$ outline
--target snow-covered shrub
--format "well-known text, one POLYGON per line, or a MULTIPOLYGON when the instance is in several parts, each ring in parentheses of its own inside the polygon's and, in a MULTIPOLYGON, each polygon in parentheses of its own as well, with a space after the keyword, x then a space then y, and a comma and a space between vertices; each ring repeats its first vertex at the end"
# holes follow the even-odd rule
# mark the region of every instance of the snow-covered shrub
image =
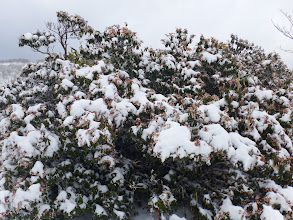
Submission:
POLYGON ((291 73, 277 58, 268 70, 266 64, 272 55, 256 54, 258 47, 246 48, 249 44, 234 37, 226 44, 213 39, 200 38, 198 43, 192 44, 193 36, 189 36, 187 30, 178 29, 163 40, 166 49, 146 49, 141 47, 141 41, 126 27, 113 26, 102 32, 94 31, 81 50, 70 57, 71 61, 50 56, 45 62, 27 65, 19 79, 0 90, 0 215, 4 218, 20 219, 71 217, 92 213, 95 219, 129 219, 135 212, 135 204, 148 203, 151 213, 160 219, 186 219, 175 214, 179 207, 187 208, 194 219, 265 219, 272 214, 280 218, 292 218, 293 187, 292 182, 292 126, 293 86, 291 73), (286 79, 279 82, 276 78, 286 75, 286 79), (263 77, 263 72, 271 75, 269 80, 263 77), (278 88, 269 82, 278 82, 278 88))
POLYGON ((107 62, 111 63, 116 69, 124 70, 132 77, 139 77, 139 65, 142 59, 142 52, 141 45, 142 41, 136 37, 136 33, 127 28, 127 23, 125 27, 121 27, 118 25, 114 25, 106 28, 105 32, 96 31, 88 38, 86 46, 82 47, 81 50, 82 57, 92 60, 98 60, 103 59, 107 62))

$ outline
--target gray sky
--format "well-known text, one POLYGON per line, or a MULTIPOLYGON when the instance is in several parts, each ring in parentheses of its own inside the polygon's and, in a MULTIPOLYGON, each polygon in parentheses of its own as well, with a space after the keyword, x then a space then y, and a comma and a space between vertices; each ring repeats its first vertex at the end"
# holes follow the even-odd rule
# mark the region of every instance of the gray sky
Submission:
POLYGON ((293 50, 293 40, 289 40, 276 30, 272 23, 272 20, 279 24, 289 25, 280 11, 281 9, 293 15, 293 0, 194 0, 0 0, 0 40, 0 59, 25 58, 34 60, 40 58, 40 55, 33 52, 28 47, 18 48, 18 38, 21 34, 38 29, 45 29, 45 22, 50 21, 56 21, 56 11, 61 10, 67 11, 71 14, 79 14, 87 20, 91 26, 98 30, 104 30, 105 27, 115 24, 124 25, 125 21, 129 24, 129 28, 137 33, 139 37, 148 46, 156 48, 160 46, 160 41, 166 33, 174 32, 176 27, 187 28, 190 34, 194 34, 199 37, 202 33, 205 37, 214 37, 222 41, 227 41, 232 33, 250 41, 264 48, 267 53, 275 51, 280 54, 287 65, 293 69, 293 54, 283 52, 280 47, 293 50))

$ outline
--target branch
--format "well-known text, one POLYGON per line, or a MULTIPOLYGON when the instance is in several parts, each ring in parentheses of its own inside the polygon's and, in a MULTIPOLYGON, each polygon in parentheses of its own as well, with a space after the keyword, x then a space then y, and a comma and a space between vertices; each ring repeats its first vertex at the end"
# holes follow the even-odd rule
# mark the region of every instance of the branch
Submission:
POLYGON ((58 35, 59 35, 59 32, 57 32, 58 29, 55 24, 51 22, 47 22, 46 25, 47 29, 52 32, 58 35))
MULTIPOLYGON (((293 21, 292 16, 288 13, 287 13, 282 10, 281 11, 283 14, 288 20, 291 24, 292 27, 293 25, 293 21)), ((292 28, 291 27, 291 29, 292 29, 292 28)))
POLYGON ((293 20, 291 16, 291 15, 288 14, 281 10, 282 14, 286 17, 290 24, 290 29, 289 29, 285 26, 282 27, 277 24, 276 25, 272 19, 272 22, 276 29, 280 32, 285 36, 288 38, 293 40, 293 20))
POLYGON ((283 49, 281 46, 280 48, 281 50, 289 53, 293 53, 293 50, 283 49))
POLYGON ((47 51, 48 52, 41 51, 41 50, 36 48, 32 48, 32 49, 34 52, 38 52, 42 54, 49 55, 50 53, 48 48, 47 51))

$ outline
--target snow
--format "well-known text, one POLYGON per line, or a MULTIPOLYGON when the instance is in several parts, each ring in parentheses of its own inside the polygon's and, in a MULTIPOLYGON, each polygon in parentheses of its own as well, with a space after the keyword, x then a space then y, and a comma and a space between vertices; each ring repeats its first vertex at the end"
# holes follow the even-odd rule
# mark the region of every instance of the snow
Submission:
POLYGON ((34 34, 33 34, 32 38, 35 42, 36 41, 39 39, 38 35, 34 34))
MULTIPOLYGON (((91 141, 92 137, 90 133, 85 129, 79 129, 76 133, 76 137, 78 141, 78 146, 81 147, 85 145, 90 146, 91 146, 91 141)), ((100 136, 100 132, 98 131, 96 131, 96 135, 94 136, 96 136, 98 140, 100 136)))
POLYGON ((139 109, 138 109, 137 113, 141 113, 147 106, 153 106, 153 102, 152 104, 147 97, 147 94, 143 91, 141 90, 138 84, 133 83, 131 86, 134 96, 129 100, 133 103, 137 105, 139 105, 139 109))
POLYGON ((86 94, 80 91, 78 91, 74 93, 75 100, 76 99, 86 98, 86 94))
POLYGON ((264 165, 260 157, 260 153, 256 146, 255 142, 254 142, 247 138, 243 137, 237 133, 233 132, 228 133, 221 125, 217 124, 212 124, 204 126, 199 132, 199 135, 204 141, 210 145, 217 151, 225 151, 229 159, 236 165, 238 161, 242 162, 244 170, 248 170, 252 168, 257 165, 264 165))
POLYGON ((56 199, 59 200, 65 200, 67 198, 67 194, 66 191, 62 190, 64 191, 61 191, 58 195, 56 199))
POLYGON ((280 148, 283 148, 283 146, 286 146, 286 150, 291 154, 293 153, 293 146, 292 142, 290 138, 286 133, 282 126, 280 124, 276 119, 275 117, 270 115, 265 112, 261 111, 255 109, 251 114, 251 118, 253 119, 255 127, 258 131, 258 132, 262 132, 270 126, 274 132, 271 136, 276 139, 278 140, 278 144, 280 148))
MULTIPOLYGON (((291 212, 292 208, 291 204, 293 203, 293 187, 289 186, 285 187, 278 186, 274 181, 270 180, 264 183, 259 183, 260 186, 265 188, 272 191, 267 192, 265 199, 267 200, 270 205, 279 204, 280 206, 280 210, 283 211, 287 211, 291 212)), ((265 219, 265 217, 269 219, 284 219, 284 218, 278 210, 274 210, 271 206, 268 206, 264 205, 263 218, 261 219, 265 219), (268 217, 272 216, 272 218, 268 217)))
POLYGON ((213 215, 211 211, 203 208, 202 207, 198 207, 200 213, 204 216, 209 220, 212 220, 212 217, 213 215))
POLYGON ((95 214, 99 215, 97 216, 107 215, 107 213, 105 209, 101 206, 98 204, 96 204, 95 214))
POLYGON ((223 204, 221 206, 220 213, 216 216, 220 217, 223 213, 228 213, 230 218, 230 219, 237 220, 245 220, 245 212, 243 208, 239 206, 234 206, 229 198, 227 198, 223 200, 223 204))
POLYGON ((290 101, 287 97, 283 96, 282 95, 279 99, 283 106, 284 104, 285 107, 289 107, 290 105, 290 101))
POLYGON ((233 132, 231 132, 230 134, 229 132, 231 142, 234 147, 229 149, 228 155, 231 159, 235 161, 235 165, 240 160, 243 164, 244 170, 248 170, 253 168, 257 163, 257 165, 261 165, 265 164, 261 161, 259 156, 254 156, 256 155, 260 155, 260 152, 256 146, 256 143, 247 138, 243 137, 237 133, 233 132), (233 149, 237 148, 236 149, 236 150, 233 149))
POLYGON ((48 140, 49 141, 49 145, 48 145, 46 150, 44 154, 44 156, 51 157, 53 156, 55 152, 59 149, 60 142, 59 141, 59 137, 56 135, 52 133, 51 134, 47 134, 46 137, 48 140))
POLYGON ((186 220, 186 218, 177 216, 176 214, 172 214, 169 219, 170 220, 186 220))
POLYGON ((273 209, 271 206, 263 205, 263 211, 260 217, 261 220, 285 220, 285 219, 281 213, 277 210, 273 209))
POLYGON ((93 101, 84 99, 78 100, 73 103, 70 107, 70 115, 73 116, 78 117, 82 115, 87 111, 95 112, 97 114, 107 114, 108 112, 107 107, 102 98, 100 98, 98 99, 93 101))
POLYGON ((79 69, 75 71, 75 75, 80 78, 84 77, 85 78, 90 79, 88 80, 93 80, 94 74, 94 72, 101 73, 106 70, 107 70, 106 66, 104 62, 105 61, 99 61, 99 63, 98 64, 91 67, 86 67, 79 69))
POLYGON ((31 33, 26 33, 23 35, 25 39, 29 41, 33 39, 33 34, 31 33))
POLYGON ((32 169, 31 168, 31 172, 34 176, 35 175, 42 177, 44 176, 44 166, 42 162, 40 161, 36 161, 36 162, 32 169))
POLYGON ((129 113, 137 114, 137 110, 136 108, 129 100, 123 99, 122 101, 117 103, 118 102, 113 102, 112 106, 113 106, 116 111, 117 109, 117 113, 118 114, 114 115, 116 124, 118 128, 124 121, 125 121, 129 113))
POLYGON ((202 118, 204 118, 204 122, 206 123, 211 122, 219 122, 221 118, 221 115, 225 114, 217 107, 213 104, 209 104, 211 105, 201 105, 198 109, 198 111, 202 118))
POLYGON ((1 190, 0 193, 0 202, 5 204, 7 201, 7 197, 8 199, 11 193, 9 192, 11 191, 6 190, 1 190))
POLYGON ((162 58, 162 63, 163 63, 170 69, 176 69, 174 62, 175 64, 175 58, 170 54, 166 54, 168 55, 162 55, 161 60, 162 58))
MULTIPOLYGON (((9 137, 9 138, 4 141, 4 148, 8 147, 9 145, 16 146, 23 155, 30 157, 34 156, 40 153, 34 146, 36 144, 37 144, 42 135, 41 134, 39 131, 31 131, 29 132, 28 132, 27 136, 19 136, 17 132, 12 132, 9 137)), ((1 155, 4 156, 5 156, 5 154, 1 155)))
POLYGON ((7 211, 7 210, 3 204, 0 204, 0 216, 4 215, 7 211))
POLYGON ((124 181, 125 181, 123 173, 124 173, 122 169, 118 167, 117 167, 111 172, 111 176, 113 176, 113 177, 111 181, 112 182, 115 184, 116 183, 118 183, 118 185, 123 185, 124 181))
POLYGON ((116 86, 112 83, 110 81, 110 77, 112 76, 106 75, 101 75, 98 80, 92 83, 91 82, 90 89, 93 92, 91 93, 96 93, 100 92, 104 94, 104 98, 107 99, 115 99, 115 98, 118 94, 116 86))
POLYGON ((27 190, 20 189, 19 187, 16 191, 14 197, 12 201, 12 206, 18 210, 24 208, 29 207, 29 203, 32 202, 38 202, 40 199, 42 194, 41 190, 41 186, 39 183, 31 185, 27 190))
POLYGON ((17 104, 12 104, 12 111, 11 116, 12 118, 21 119, 23 118, 25 114, 23 110, 23 107, 21 105, 17 104))
POLYGON ((192 77, 195 76, 199 75, 201 73, 196 71, 195 71, 189 68, 185 68, 182 70, 182 74, 184 75, 184 80, 188 80, 187 79, 192 77))
POLYGON ((287 203, 286 199, 279 193, 272 192, 268 192, 266 195, 266 199, 270 200, 269 201, 269 204, 273 205, 276 204, 280 204, 280 211, 283 212, 283 211, 288 212, 292 211, 291 207, 287 203))
POLYGON ((190 66, 192 68, 193 70, 193 68, 198 66, 199 68, 201 66, 201 62, 198 60, 194 60, 196 61, 189 61, 187 62, 190 66))
MULTIPOLYGON (((156 131, 158 124, 158 122, 156 121, 152 121, 149 126, 149 127, 143 130, 142 137, 145 140, 147 140, 147 137, 153 134, 154 134, 155 130, 156 131)), ((138 128, 136 128, 134 125, 132 129, 136 129, 138 130, 138 128)), ((135 132, 136 134, 137 132, 137 131, 135 132)))
POLYGON ((239 103, 233 100, 231 103, 231 104, 233 107, 234 108, 238 108, 239 107, 239 103))
POLYGON ((253 85, 253 86, 257 85, 257 84, 259 81, 258 77, 254 76, 252 77, 248 77, 247 80, 249 84, 249 85, 253 85))
POLYGON ((9 118, 5 118, 1 120, 0 121, 0 131, 2 134, 6 134, 7 133, 9 128, 10 122, 9 118))
POLYGON ((257 141, 260 140, 261 136, 255 126, 254 126, 250 133, 250 134, 253 138, 256 142, 257 141))
POLYGON ((153 150, 155 154, 158 154, 163 162, 170 156, 175 157, 179 156, 181 158, 188 156, 188 152, 192 152, 195 148, 195 147, 194 143, 190 141, 191 137, 191 135, 190 131, 187 127, 183 126, 181 126, 176 122, 171 121, 167 121, 166 126, 165 124, 166 129, 160 132, 158 137, 157 138, 157 142, 153 150))
POLYGON ((75 198, 76 197, 75 195, 72 191, 72 188, 70 187, 69 186, 65 192, 64 190, 60 191, 60 192, 57 197, 56 200, 60 202, 60 206, 59 209, 69 214, 74 210, 77 204, 76 205, 75 198), (69 196, 70 193, 70 198, 69 196))
POLYGON ((46 40, 47 40, 45 36, 40 36, 39 39, 41 41, 46 42, 46 40))
POLYGON ((50 209, 50 205, 46 204, 42 204, 39 209, 38 217, 41 218, 41 217, 44 213, 49 211, 50 209))
POLYGON ((161 94, 155 94, 151 96, 153 97, 151 98, 153 98, 157 101, 159 102, 163 102, 163 101, 167 102, 168 98, 161 94))
POLYGON ((113 210, 114 214, 116 215, 119 220, 125 219, 126 215, 125 212, 114 209, 113 210))
POLYGON ((289 186, 285 188, 279 188, 278 192, 288 201, 291 203, 289 204, 293 204, 293 187, 289 186))
POLYGON ((257 87, 255 93, 254 93, 259 100, 267 99, 268 100, 273 98, 273 91, 271 90, 262 90, 257 87))
POLYGON ((50 36, 48 40, 50 41, 48 42, 55 42, 56 40, 56 39, 54 36, 50 36))
POLYGON ((210 65, 212 62, 216 62, 219 58, 223 57, 219 54, 215 54, 215 55, 210 53, 206 51, 205 51, 201 53, 201 60, 204 61, 208 62, 210 65))
POLYGON ((61 210, 67 213, 71 213, 72 209, 73 211, 76 206, 76 204, 67 199, 65 199, 65 201, 61 203, 60 207, 60 211, 61 210))
POLYGON ((212 124, 204 126, 204 128, 199 131, 199 135, 200 137, 214 148, 219 151, 226 150, 224 151, 228 151, 228 150, 231 145, 231 142, 230 137, 228 133, 221 125, 217 124, 212 124))
POLYGON ((66 107, 63 103, 59 102, 56 106, 56 109, 58 113, 62 118, 66 118, 67 116, 67 111, 66 107))
POLYGON ((290 122, 291 120, 291 116, 292 112, 289 108, 288 112, 283 115, 280 119, 281 121, 286 122, 290 122))
POLYGON ((67 79, 63 79, 60 85, 65 89, 63 90, 68 90, 68 89, 73 87, 74 85, 71 81, 67 79))
POLYGON ((176 202, 177 201, 173 195, 172 194, 169 187, 168 187, 164 185, 163 186, 163 190, 161 194, 160 193, 159 198, 162 202, 163 200, 164 205, 166 205, 170 207, 172 203, 176 202))
POLYGON ((115 166, 115 162, 113 158, 107 155, 105 156, 104 156, 97 162, 100 164, 104 164, 105 163, 109 164, 110 168, 113 168, 115 166))
POLYGON ((268 65, 273 61, 271 60, 264 60, 263 62, 262 60, 262 65, 266 66, 267 65, 268 65))
POLYGON ((31 113, 36 114, 40 111, 43 110, 47 109, 46 108, 44 104, 38 104, 33 106, 32 106, 27 109, 27 113, 31 113))
POLYGON ((109 189, 108 188, 106 185, 98 185, 98 191, 102 193, 104 193, 108 192, 109 189))

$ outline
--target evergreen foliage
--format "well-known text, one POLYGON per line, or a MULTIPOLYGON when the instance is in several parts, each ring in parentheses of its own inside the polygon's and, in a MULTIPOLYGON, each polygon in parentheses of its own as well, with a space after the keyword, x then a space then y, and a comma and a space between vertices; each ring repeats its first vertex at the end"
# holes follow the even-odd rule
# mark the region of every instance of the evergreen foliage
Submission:
POLYGON ((91 213, 95 219, 130 219, 135 213, 135 205, 147 201, 151 213, 159 219, 181 219, 174 213, 182 206, 190 210, 193 219, 265 219, 272 214, 280 218, 292 219, 293 190, 292 183, 293 89, 292 74, 276 54, 265 54, 262 49, 233 35, 226 44, 213 38, 208 39, 201 36, 199 42, 193 43, 194 35, 189 35, 187 30, 177 29, 175 33, 168 34, 163 41, 165 49, 143 48, 135 33, 125 27, 115 25, 102 32, 94 30, 79 51, 73 50, 66 60, 60 56, 49 54, 45 62, 26 65, 21 76, 0 91, 0 216, 5 219, 48 219, 73 217, 91 213))

